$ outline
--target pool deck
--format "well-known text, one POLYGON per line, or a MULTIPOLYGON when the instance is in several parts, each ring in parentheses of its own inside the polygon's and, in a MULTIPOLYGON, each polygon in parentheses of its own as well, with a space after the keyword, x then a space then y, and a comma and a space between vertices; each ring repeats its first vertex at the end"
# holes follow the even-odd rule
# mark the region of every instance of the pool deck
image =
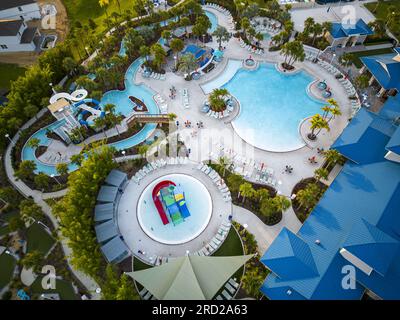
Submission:
POLYGON ((197 169, 198 163, 190 163, 186 164, 168 165, 153 171, 147 175, 140 181, 139 185, 132 180, 130 180, 119 201, 117 219, 120 232, 123 237, 125 242, 134 255, 150 263, 155 261, 155 257, 159 256, 164 257, 173 257, 184 256, 187 251, 192 252, 198 251, 208 243, 216 234, 223 221, 228 221, 228 217, 232 212, 232 203, 224 201, 222 194, 209 176, 197 169), (136 207, 142 193, 151 182, 163 176, 176 173, 189 175, 202 183, 207 189, 211 195, 212 207, 212 212, 210 220, 206 228, 199 236, 192 240, 183 244, 173 245, 163 244, 152 239, 143 231, 139 223, 136 213, 136 207), (139 254, 138 250, 144 251, 146 254, 139 254))

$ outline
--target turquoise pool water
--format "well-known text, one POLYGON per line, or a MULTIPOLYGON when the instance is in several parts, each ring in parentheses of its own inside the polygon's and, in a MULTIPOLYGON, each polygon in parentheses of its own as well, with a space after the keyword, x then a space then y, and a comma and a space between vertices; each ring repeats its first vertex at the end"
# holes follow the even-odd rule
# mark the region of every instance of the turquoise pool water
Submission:
POLYGON ((209 19, 212 25, 210 29, 209 30, 210 33, 213 33, 216 29, 218 25, 218 20, 217 16, 213 13, 209 11, 205 10, 204 10, 206 15, 209 19))
POLYGON ((235 130, 241 138, 256 147, 269 151, 282 152, 296 150, 306 145, 299 134, 299 125, 302 120, 319 112, 324 103, 310 97, 306 89, 313 79, 308 73, 302 71, 296 74, 288 75, 283 74, 276 70, 275 66, 271 64, 261 64, 257 70, 253 71, 239 69, 230 81, 222 86, 227 89, 240 101, 241 107, 240 114, 232 123, 235 130))
MULTIPOLYGON (((172 245, 185 243, 194 239, 204 231, 210 221, 212 213, 212 202, 210 193, 202 182, 188 175, 182 174, 170 174, 161 177, 150 183, 145 189, 139 199, 137 209, 137 217, 142 230, 151 238, 161 243, 172 245), (152 191, 159 182, 167 180, 171 181, 182 188, 185 194, 186 205, 191 215, 182 223, 175 225, 171 222, 164 226, 152 198, 152 191)), ((124 193, 130 192, 130 187, 124 193)), ((123 198, 120 202, 124 202, 123 198)))

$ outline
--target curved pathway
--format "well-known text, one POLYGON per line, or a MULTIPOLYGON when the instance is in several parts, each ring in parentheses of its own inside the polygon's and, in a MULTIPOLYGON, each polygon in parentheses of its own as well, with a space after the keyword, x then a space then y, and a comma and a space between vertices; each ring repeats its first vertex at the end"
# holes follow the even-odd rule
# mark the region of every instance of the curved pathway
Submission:
POLYGON ((262 256, 279 233, 284 226, 289 229, 296 234, 302 225, 295 214, 292 208, 289 209, 282 214, 282 219, 279 223, 272 226, 268 226, 263 222, 254 214, 250 211, 242 207, 233 204, 233 220, 241 224, 242 226, 247 225, 246 228, 249 232, 253 234, 257 242, 260 255, 262 256))

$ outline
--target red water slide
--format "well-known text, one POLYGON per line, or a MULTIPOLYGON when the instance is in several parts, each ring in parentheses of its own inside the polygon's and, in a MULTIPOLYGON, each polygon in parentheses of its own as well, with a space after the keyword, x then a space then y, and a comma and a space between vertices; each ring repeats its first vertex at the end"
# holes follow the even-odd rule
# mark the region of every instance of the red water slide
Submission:
POLYGON ((164 225, 168 224, 169 222, 167 215, 158 196, 157 195, 161 189, 167 187, 171 185, 175 185, 175 183, 171 181, 165 180, 167 181, 162 181, 155 186, 152 192, 152 195, 153 201, 156 207, 162 221, 164 225))

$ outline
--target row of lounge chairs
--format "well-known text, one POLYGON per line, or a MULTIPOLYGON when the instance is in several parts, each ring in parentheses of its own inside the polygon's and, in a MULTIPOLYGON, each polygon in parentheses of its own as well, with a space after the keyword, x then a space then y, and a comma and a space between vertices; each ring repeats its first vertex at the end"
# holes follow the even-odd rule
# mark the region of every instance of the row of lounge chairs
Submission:
POLYGON ((68 160, 68 156, 66 155, 63 156, 59 155, 50 154, 44 158, 45 161, 49 163, 54 163, 67 162, 68 160))
POLYGON ((151 172, 160 168, 161 168, 168 164, 167 163, 164 159, 159 159, 161 160, 156 160, 146 165, 136 173, 132 178, 133 179, 135 183, 139 184, 140 181, 151 172))
POLYGON ((161 113, 165 114, 166 112, 167 114, 168 106, 167 102, 160 94, 156 94, 154 97, 154 99, 156 103, 160 109, 161 113))
POLYGON ((185 109, 186 109, 190 108, 189 101, 189 93, 187 88, 183 88, 181 92, 182 100, 182 104, 185 109))
POLYGON ((228 16, 232 16, 231 15, 230 11, 219 5, 214 3, 206 3, 207 6, 215 9, 218 11, 223 13, 228 16))
POLYGON ((141 68, 139 68, 138 71, 139 73, 143 73, 143 76, 147 78, 152 78, 156 80, 166 80, 166 76, 165 74, 161 74, 154 72, 149 73, 145 71, 141 68))
POLYGON ((247 44, 240 38, 239 41, 241 47, 246 49, 246 50, 250 52, 259 55, 261 55, 265 52, 261 49, 258 49, 252 46, 247 44))
POLYGON ((215 300, 231 300, 235 295, 239 288, 239 284, 233 279, 232 278, 227 282, 226 282, 223 290, 220 295, 216 296, 215 300))
POLYGON ((231 223, 229 221, 225 222, 222 222, 222 223, 217 233, 204 247, 197 251, 192 254, 193 255, 206 256, 210 255, 216 251, 220 246, 223 242, 228 234, 231 227, 231 223))
MULTIPOLYGON (((249 179, 254 179, 256 182, 268 184, 275 187, 278 181, 274 178, 274 172, 273 168, 267 166, 263 163, 257 162, 253 159, 247 158, 240 155, 232 150, 225 150, 224 144, 216 143, 216 147, 222 152, 224 156, 230 160, 234 164, 235 172, 249 179)), ((210 154, 210 158, 215 161, 218 161, 219 157, 215 155, 212 151, 210 154)))
POLYGON ((200 163, 197 168, 199 170, 210 177, 210 178, 218 188, 222 194, 223 197, 225 202, 228 202, 232 200, 231 195, 229 189, 225 183, 225 182, 217 172, 206 164, 200 163))
POLYGON ((228 117, 230 113, 233 109, 233 108, 231 109, 227 109, 222 112, 217 112, 210 110, 206 115, 210 117, 217 118, 215 119, 220 119, 228 117))
POLYGON ((139 293, 139 294, 143 300, 157 300, 147 289, 143 287, 143 288, 139 293))

